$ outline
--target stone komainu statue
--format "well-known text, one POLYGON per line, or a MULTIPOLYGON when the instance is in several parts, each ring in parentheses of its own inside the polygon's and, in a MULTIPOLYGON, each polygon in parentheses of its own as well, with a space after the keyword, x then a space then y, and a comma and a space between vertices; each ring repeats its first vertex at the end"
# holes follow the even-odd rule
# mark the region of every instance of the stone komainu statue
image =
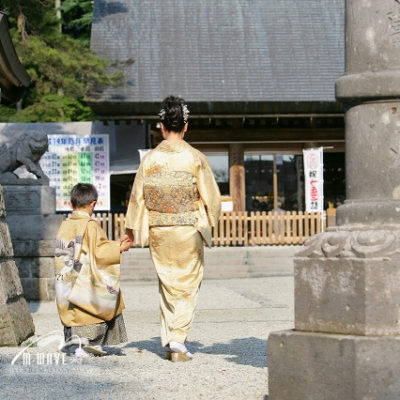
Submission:
POLYGON ((39 161, 44 153, 48 150, 48 141, 47 134, 35 131, 16 133, 17 132, 5 133, 0 132, 0 184, 17 184, 20 180, 14 172, 18 167, 25 166, 28 171, 35 175, 38 179, 36 184, 48 184, 49 180, 40 166, 39 161))

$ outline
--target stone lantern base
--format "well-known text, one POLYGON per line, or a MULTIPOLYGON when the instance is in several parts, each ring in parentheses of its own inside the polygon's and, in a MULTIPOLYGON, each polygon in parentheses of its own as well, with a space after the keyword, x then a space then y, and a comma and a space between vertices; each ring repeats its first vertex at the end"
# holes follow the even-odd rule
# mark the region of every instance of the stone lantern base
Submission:
POLYGON ((371 337, 351 335, 341 335, 292 331, 272 333, 269 337, 269 363, 273 365, 269 370, 269 398, 275 400, 365 400, 369 399, 390 400, 400 399, 400 337, 371 337))

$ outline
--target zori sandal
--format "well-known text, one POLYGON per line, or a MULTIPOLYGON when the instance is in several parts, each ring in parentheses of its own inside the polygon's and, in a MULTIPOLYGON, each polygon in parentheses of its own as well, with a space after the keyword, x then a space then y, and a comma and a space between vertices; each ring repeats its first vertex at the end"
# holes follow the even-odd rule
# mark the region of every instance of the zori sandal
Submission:
POLYGON ((174 362, 184 362, 191 361, 193 358, 193 356, 187 351, 183 353, 173 352, 171 352, 171 361, 174 362), (190 355, 190 356, 188 355, 189 353, 190 355))
POLYGON ((98 356, 102 356, 107 355, 107 352, 103 350, 101 346, 96 345, 92 346, 91 345, 82 346, 84 347, 82 348, 87 352, 98 356))

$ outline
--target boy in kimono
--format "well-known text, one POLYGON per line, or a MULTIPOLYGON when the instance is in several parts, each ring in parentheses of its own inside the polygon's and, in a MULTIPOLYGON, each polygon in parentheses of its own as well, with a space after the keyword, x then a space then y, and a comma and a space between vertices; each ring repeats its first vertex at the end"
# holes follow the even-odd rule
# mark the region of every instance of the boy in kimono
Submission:
POLYGON ((79 183, 72 188, 70 202, 73 212, 68 220, 63 221, 57 235, 55 254, 56 303, 61 321, 64 327, 65 344, 78 343, 75 353, 77 357, 87 356, 89 352, 96 355, 106 355, 103 346, 119 344, 128 341, 122 313, 124 305, 120 290, 120 263, 121 253, 128 250, 133 243, 127 239, 121 242, 109 241, 96 220, 91 217, 98 197, 97 190, 92 184, 79 183))

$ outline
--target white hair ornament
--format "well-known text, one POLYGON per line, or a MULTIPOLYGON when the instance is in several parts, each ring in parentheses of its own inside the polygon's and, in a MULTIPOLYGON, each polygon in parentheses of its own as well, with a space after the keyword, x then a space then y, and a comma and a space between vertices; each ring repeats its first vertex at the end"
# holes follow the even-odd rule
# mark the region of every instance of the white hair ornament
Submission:
POLYGON ((183 119, 186 124, 188 121, 189 113, 190 113, 186 104, 182 104, 182 107, 183 119))
MULTIPOLYGON (((185 104, 183 104, 181 105, 182 109, 182 113, 184 122, 187 124, 190 111, 189 112, 187 105, 185 104)), ((164 121, 166 113, 166 111, 163 107, 158 114, 160 121, 164 121)))
POLYGON ((165 119, 165 115, 166 113, 165 109, 161 109, 159 113, 158 114, 160 118, 161 122, 162 121, 165 119))

